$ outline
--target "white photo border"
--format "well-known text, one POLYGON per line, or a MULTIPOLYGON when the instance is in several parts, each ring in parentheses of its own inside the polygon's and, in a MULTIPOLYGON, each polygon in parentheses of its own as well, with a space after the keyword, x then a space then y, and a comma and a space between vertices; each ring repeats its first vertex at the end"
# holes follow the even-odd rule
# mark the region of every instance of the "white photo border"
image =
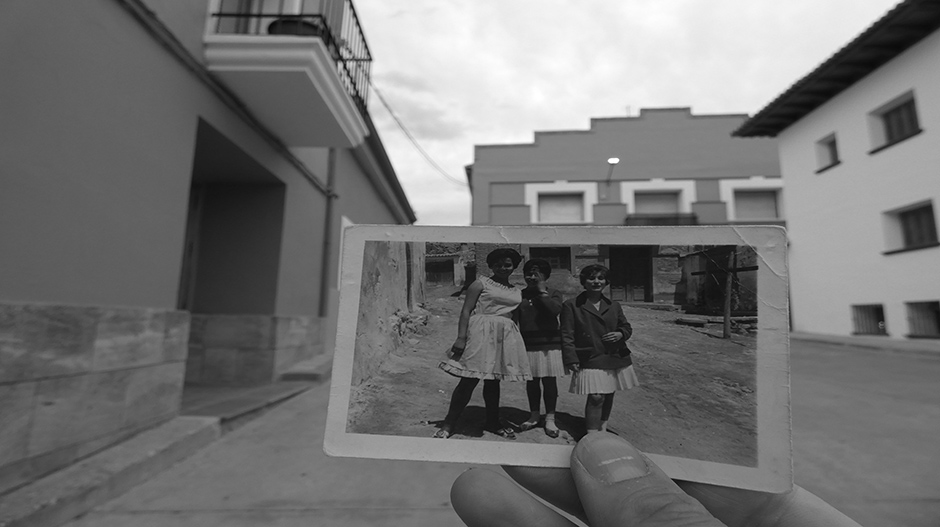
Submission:
POLYGON ((342 283, 328 413, 323 450, 331 456, 551 467, 569 467, 572 446, 488 441, 471 441, 350 433, 346 432, 351 389, 364 248, 367 241, 410 242, 445 242, 546 245, 733 245, 754 247, 758 261, 758 328, 756 358, 757 442, 757 467, 749 467, 655 454, 647 455, 673 479, 772 492, 785 492, 792 487, 792 461, 788 313, 787 239, 784 228, 771 226, 610 227, 468 227, 356 225, 344 231, 342 283))

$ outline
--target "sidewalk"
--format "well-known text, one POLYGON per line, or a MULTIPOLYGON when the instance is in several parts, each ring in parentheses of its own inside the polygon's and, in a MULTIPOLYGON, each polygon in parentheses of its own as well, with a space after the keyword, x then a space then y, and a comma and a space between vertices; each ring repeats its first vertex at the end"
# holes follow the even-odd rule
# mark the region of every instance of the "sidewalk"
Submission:
POLYGON ((282 527, 385 525, 442 526, 462 524, 450 506, 449 492, 452 481, 469 466, 454 464, 332 458, 322 452, 322 442, 330 384, 324 383, 274 408, 259 418, 230 433, 195 455, 113 501, 68 524, 72 527, 104 527, 132 525, 143 527, 168 526, 223 526, 274 525, 282 527))
MULTIPOLYGON (((251 525, 299 526, 318 525, 462 525, 450 507, 449 486, 468 465, 360 459, 329 458, 321 451, 330 383, 324 382, 279 405, 217 440, 219 425, 190 419, 193 451, 203 445, 202 450, 142 484, 122 480, 105 484, 130 491, 66 525, 77 527, 136 525, 144 527, 180 526, 251 525)), ((798 482, 856 518, 879 518, 882 525, 928 525, 935 508, 936 462, 925 462, 937 432, 935 383, 940 347, 936 341, 895 340, 873 337, 840 337, 793 333, 794 460, 798 482), (921 521, 890 521, 904 515, 921 521), (866 476, 871 473, 882 473, 876 481, 866 476), (899 353, 893 357, 875 350, 899 353), (845 361, 855 353, 857 360, 845 361)), ((190 405, 210 409, 214 403, 205 396, 190 405)), ((137 454, 154 455, 153 447, 137 445, 137 454)), ((38 522, 14 523, 9 525, 50 526, 58 523, 38 522)), ((0 525, 7 525, 1 513, 0 525)))
POLYGON ((797 341, 844 346, 856 348, 874 349, 891 352, 899 352, 913 354, 934 355, 940 358, 940 340, 924 339, 901 339, 882 336, 844 336, 797 332, 790 332, 791 341, 797 341))

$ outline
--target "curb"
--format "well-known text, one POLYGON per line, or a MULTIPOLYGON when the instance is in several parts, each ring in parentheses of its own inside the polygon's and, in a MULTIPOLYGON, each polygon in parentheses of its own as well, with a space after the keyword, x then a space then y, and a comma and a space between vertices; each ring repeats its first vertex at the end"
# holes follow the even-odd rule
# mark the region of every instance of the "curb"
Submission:
POLYGON ((221 431, 218 418, 204 417, 176 417, 168 422, 140 434, 77 463, 0 498, 0 527, 57 527, 103 503, 111 500, 200 450, 220 437, 221 431))
POLYGON ((108 448, 94 455, 0 497, 0 527, 58 527, 123 494, 218 440, 224 433, 247 423, 273 407, 304 392, 331 377, 332 355, 323 354, 293 366, 281 376, 281 382, 246 393, 243 397, 200 408, 205 414, 180 416, 108 448))
POLYGON ((934 344, 928 341, 907 340, 899 341, 882 340, 881 338, 875 339, 806 333, 790 332, 790 339, 796 341, 807 342, 845 347, 861 348, 886 352, 913 355, 936 358, 940 358, 940 344, 934 344))
POLYGON ((325 381, 331 377, 333 357, 332 353, 328 354, 324 353, 318 355, 311 359, 297 363, 280 375, 280 381, 296 381, 319 382, 325 381))
POLYGON ((228 433, 254 420, 275 407, 313 388, 318 382, 304 381, 281 381, 275 384, 286 387, 281 391, 272 393, 266 397, 252 400, 223 412, 219 412, 220 426, 223 435, 228 433))

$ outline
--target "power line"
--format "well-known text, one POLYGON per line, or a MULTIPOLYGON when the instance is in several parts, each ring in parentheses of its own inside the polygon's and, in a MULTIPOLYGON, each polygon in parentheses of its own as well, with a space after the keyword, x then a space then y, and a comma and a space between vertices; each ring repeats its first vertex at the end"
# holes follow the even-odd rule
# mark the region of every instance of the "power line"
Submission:
POLYGON ((416 149, 434 169, 450 182, 466 188, 467 184, 460 180, 449 175, 424 149, 417 141, 389 105, 370 77, 369 82, 373 90, 377 95, 379 100, 391 116, 398 126, 416 149))

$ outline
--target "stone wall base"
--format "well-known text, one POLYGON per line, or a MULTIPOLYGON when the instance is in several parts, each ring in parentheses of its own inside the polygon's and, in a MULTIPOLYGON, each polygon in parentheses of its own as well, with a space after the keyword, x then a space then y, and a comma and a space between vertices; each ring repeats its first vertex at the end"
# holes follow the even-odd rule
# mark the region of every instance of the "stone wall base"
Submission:
POLYGON ((293 316, 193 314, 192 318, 185 379, 187 384, 205 386, 249 386, 270 383, 291 366, 322 352, 321 323, 320 318, 293 316))
POLYGON ((173 418, 178 414, 183 383, 190 320, 188 312, 142 308, 0 303, 0 494, 19 487, 148 428, 173 418))

